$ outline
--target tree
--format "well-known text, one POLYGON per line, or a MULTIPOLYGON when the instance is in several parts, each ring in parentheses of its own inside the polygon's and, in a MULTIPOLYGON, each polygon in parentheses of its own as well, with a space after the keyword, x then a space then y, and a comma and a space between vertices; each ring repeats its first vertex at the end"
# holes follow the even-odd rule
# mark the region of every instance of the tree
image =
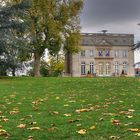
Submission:
POLYGON ((30 10, 28 11, 29 13, 30 18, 32 21, 29 32, 30 36, 31 44, 30 46, 34 55, 34 76, 40 76, 40 61, 45 51, 45 49, 48 49, 49 53, 54 56, 56 56, 62 48, 66 52, 71 53, 76 52, 78 51, 80 31, 79 20, 79 12, 80 12, 83 5, 83 1, 81 0, 33 0, 32 6, 30 10))
POLYGON ((28 2, 24 0, 18 4, 10 5, 9 1, 8 0, 6 1, 2 1, 2 3, 0 6, 0 47, 1 45, 0 52, 0 68, 1 66, 0 73, 2 75, 6 75, 6 71, 10 69, 10 71, 11 69, 14 76, 15 74, 15 70, 18 66, 19 68, 19 56, 20 52, 24 49, 25 43, 23 42, 26 42, 22 35, 21 35, 25 30, 27 26, 27 22, 22 18, 25 16, 25 12, 30 6, 29 2, 28 2))
POLYGON ((60 54, 56 55, 55 57, 50 55, 49 58, 48 64, 49 66, 49 74, 52 76, 57 76, 61 75, 64 69, 64 56, 60 54))

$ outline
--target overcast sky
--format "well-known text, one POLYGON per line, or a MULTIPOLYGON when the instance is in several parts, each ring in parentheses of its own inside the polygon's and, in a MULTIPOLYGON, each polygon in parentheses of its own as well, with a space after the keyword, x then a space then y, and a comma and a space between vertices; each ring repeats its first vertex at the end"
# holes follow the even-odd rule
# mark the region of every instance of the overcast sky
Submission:
MULTIPOLYGON (((140 23, 140 0, 85 0, 84 8, 81 15, 81 22, 82 32, 87 33, 98 33, 102 30, 108 30, 108 33, 130 33, 135 35, 135 41, 136 43, 139 39, 140 41, 140 26, 136 25, 139 23, 140 23)), ((135 62, 140 61, 140 53, 139 53, 135 55, 136 59, 135 62)))

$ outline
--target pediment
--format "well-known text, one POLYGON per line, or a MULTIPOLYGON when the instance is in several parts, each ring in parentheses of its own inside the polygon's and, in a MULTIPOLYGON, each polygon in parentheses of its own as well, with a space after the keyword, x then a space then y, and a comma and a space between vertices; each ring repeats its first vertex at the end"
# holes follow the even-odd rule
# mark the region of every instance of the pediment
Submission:
POLYGON ((103 46, 111 46, 111 43, 106 40, 102 39, 104 40, 101 40, 98 44, 98 45, 103 46))

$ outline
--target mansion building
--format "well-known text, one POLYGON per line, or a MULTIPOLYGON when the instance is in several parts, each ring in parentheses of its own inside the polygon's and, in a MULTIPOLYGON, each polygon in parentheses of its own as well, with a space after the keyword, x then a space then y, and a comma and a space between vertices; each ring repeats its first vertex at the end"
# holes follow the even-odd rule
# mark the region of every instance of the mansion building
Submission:
POLYGON ((81 35, 81 40, 80 42, 81 50, 79 53, 75 54, 67 54, 65 58, 65 74, 74 77, 83 77, 87 75, 87 73, 89 73, 93 76, 120 76, 122 72, 122 71, 128 76, 133 76, 135 75, 134 68, 134 52, 132 49, 132 47, 134 43, 134 35, 132 34, 122 34, 102 33, 84 33, 82 34, 81 35))

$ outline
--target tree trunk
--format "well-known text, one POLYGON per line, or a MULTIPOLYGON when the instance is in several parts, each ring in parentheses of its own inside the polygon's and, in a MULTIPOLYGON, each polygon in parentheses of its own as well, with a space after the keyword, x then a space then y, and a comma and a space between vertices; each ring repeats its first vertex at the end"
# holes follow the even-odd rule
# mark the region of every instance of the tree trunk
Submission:
POLYGON ((16 69, 14 68, 12 68, 12 76, 15 76, 15 73, 16 69))
POLYGON ((71 54, 72 53, 68 52, 67 51, 65 64, 65 68, 66 72, 65 70, 66 74, 70 75, 71 73, 71 68, 72 70, 71 66, 72 68, 71 61, 71 54))
POLYGON ((41 60, 40 60, 42 55, 38 52, 35 52, 34 55, 34 76, 36 77, 40 77, 40 66, 41 60))

